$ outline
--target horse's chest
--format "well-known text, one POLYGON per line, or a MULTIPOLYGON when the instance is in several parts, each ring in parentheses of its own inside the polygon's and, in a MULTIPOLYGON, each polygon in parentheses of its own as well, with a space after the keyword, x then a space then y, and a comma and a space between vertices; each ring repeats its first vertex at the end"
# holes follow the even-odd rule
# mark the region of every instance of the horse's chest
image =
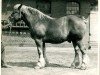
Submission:
POLYGON ((30 29, 31 33, 32 36, 43 37, 45 35, 46 27, 45 25, 41 24, 37 24, 30 29))

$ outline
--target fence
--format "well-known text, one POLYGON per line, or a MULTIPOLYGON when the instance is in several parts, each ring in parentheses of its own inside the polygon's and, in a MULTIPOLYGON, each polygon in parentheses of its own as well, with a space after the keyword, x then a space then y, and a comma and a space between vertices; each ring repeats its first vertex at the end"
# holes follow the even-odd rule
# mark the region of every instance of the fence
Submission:
MULTIPOLYGON (((31 42, 32 40, 30 37, 29 29, 23 21, 19 21, 21 22, 18 22, 15 24, 10 27, 12 28, 3 29, 2 32, 2 40, 5 45, 9 45, 22 46, 25 44, 30 44, 27 42, 31 42)), ((29 45, 34 45, 32 43, 29 45)), ((34 44, 34 41, 33 42, 34 44)))

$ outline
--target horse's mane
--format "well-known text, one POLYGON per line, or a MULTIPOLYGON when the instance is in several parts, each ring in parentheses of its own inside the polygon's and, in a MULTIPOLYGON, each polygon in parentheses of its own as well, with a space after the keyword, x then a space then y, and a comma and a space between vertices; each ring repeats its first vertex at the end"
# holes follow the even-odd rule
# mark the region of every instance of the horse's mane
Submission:
POLYGON ((24 4, 23 8, 26 9, 27 9, 27 13, 34 15, 34 14, 39 16, 38 17, 38 18, 43 19, 55 19, 43 13, 35 8, 29 7, 31 6, 25 6, 24 4))

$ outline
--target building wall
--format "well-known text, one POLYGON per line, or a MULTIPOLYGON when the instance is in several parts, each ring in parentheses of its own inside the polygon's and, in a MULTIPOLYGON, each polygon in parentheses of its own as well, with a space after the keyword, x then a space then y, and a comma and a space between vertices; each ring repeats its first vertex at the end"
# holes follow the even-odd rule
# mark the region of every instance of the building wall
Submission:
POLYGON ((98 12, 96 11, 91 11, 90 18, 90 34, 91 32, 90 41, 93 42, 97 42, 98 40, 98 30, 99 32, 98 27, 99 27, 98 24, 98 12))
POLYGON ((30 0, 10 0, 10 3, 9 0, 2 0, 2 9, 3 7, 2 11, 5 12, 6 10, 11 11, 13 10, 13 6, 16 4, 20 4, 21 3, 29 6, 36 7, 36 1, 32 0, 28 1, 30 0))
POLYGON ((90 9, 90 3, 86 1, 81 1, 80 4, 80 15, 86 17, 84 18, 88 18, 89 17, 90 9))
POLYGON ((51 4, 51 13, 52 17, 57 17, 55 18, 60 17, 67 15, 66 14, 66 2, 64 1, 52 1, 51 4))
POLYGON ((18 1, 14 0, 10 0, 9 5, 8 2, 8 0, 3 0, 2 3, 2 20, 7 20, 8 16, 12 13, 13 7, 15 4, 18 4, 23 3, 21 4, 31 6, 35 8, 36 8, 36 1, 32 0, 28 1, 30 0, 16 0, 18 1), (7 3, 8 5, 8 6, 7 8, 7 3))

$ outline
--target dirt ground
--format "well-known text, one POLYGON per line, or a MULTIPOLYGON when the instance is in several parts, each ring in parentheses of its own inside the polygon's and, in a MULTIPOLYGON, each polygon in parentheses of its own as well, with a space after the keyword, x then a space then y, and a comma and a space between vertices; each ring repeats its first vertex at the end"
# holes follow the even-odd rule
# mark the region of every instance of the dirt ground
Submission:
POLYGON ((47 50, 47 56, 50 64, 46 67, 42 69, 34 69, 34 65, 35 66, 38 59, 37 48, 35 47, 5 47, 6 51, 6 55, 5 59, 7 63, 7 64, 11 66, 11 68, 2 68, 1 71, 1 75, 98 75, 98 52, 97 48, 92 48, 92 49, 87 51, 88 54, 90 58, 90 66, 86 69, 88 70, 84 70, 74 69, 69 68, 73 60, 74 56, 74 52, 73 48, 69 48, 53 47, 48 47, 47 50))

